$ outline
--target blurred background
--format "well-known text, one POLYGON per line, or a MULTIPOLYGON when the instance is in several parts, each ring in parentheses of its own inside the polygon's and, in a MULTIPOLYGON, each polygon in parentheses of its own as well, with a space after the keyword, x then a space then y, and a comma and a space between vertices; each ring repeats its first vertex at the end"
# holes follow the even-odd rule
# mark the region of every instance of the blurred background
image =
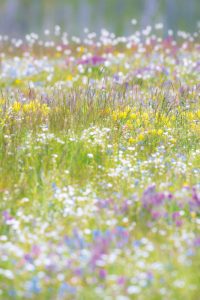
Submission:
POLYGON ((45 29, 52 29, 57 24, 70 34, 82 35, 84 27, 88 27, 90 30, 98 32, 101 28, 105 28, 119 35, 130 33, 133 29, 130 21, 135 17, 138 21, 136 28, 140 28, 160 22, 163 22, 165 31, 169 29, 177 29, 189 31, 195 31, 198 23, 200 27, 200 0, 0 0, 0 34, 8 34, 14 36, 20 36, 26 33, 34 32, 39 33, 45 29))

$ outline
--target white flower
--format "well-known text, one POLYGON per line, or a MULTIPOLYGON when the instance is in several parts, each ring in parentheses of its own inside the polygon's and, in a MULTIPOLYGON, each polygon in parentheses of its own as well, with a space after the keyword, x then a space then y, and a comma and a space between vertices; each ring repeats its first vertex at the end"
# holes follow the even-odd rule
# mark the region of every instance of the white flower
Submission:
POLYGON ((128 294, 136 294, 140 293, 140 290, 142 290, 138 287, 134 285, 130 286, 129 286, 127 290, 128 294))
POLYGON ((136 25, 137 24, 137 20, 136 19, 132 19, 131 21, 132 25, 136 25))

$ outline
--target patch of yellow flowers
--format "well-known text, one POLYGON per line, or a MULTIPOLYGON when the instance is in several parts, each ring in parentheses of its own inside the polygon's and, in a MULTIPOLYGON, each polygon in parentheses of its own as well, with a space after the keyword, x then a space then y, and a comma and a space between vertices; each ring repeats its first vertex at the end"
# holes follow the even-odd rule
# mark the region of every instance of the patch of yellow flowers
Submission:
POLYGON ((123 110, 117 110, 113 111, 112 116, 113 121, 123 122, 123 124, 126 120, 126 123, 125 123, 128 128, 131 129, 133 128, 133 124, 136 124, 138 128, 141 124, 145 125, 145 126, 149 124, 149 114, 145 112, 141 113, 138 111, 136 111, 136 108, 132 108, 132 109, 128 106, 123 110))
POLYGON ((44 116, 47 116, 50 110, 46 103, 40 103, 39 100, 35 99, 37 100, 33 100, 28 103, 23 104, 17 101, 14 102, 12 106, 12 110, 14 113, 18 113, 21 112, 25 114, 36 114, 38 113, 44 116))
MULTIPOLYGON (((132 130, 138 128, 143 128, 147 131, 152 124, 155 124, 155 127, 171 128, 175 126, 175 122, 179 119, 185 120, 190 126, 194 130, 198 130, 200 118, 200 110, 193 112, 189 111, 187 112, 183 111, 178 112, 178 115, 174 114, 166 115, 165 113, 159 112, 154 113, 152 112, 140 112, 135 108, 131 108, 128 106, 121 110, 119 109, 112 112, 111 116, 113 121, 119 123, 124 124, 128 130, 132 130)), ((161 129, 157 131, 157 135, 162 135, 161 129)), ((155 134, 155 128, 150 134, 155 134)))
POLYGON ((157 137, 161 137, 163 135, 164 131, 161 129, 152 129, 148 130, 149 131, 139 133, 134 139, 134 137, 130 137, 128 141, 131 145, 132 144, 144 141, 146 138, 157 137))

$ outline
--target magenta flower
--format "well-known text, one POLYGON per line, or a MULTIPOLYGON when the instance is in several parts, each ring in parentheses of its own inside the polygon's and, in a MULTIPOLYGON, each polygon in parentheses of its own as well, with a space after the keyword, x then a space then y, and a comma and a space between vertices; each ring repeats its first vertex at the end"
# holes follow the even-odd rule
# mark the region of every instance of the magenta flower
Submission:
POLYGON ((101 279, 105 279, 107 275, 107 271, 104 269, 100 269, 99 272, 99 276, 101 279))

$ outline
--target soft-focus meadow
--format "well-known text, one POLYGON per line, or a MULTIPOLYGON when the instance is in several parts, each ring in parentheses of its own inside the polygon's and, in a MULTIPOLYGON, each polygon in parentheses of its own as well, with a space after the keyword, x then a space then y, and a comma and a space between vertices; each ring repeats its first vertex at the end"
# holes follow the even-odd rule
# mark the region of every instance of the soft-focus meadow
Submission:
POLYGON ((200 50, 199 31, 190 34, 179 30, 176 35, 171 31, 163 38, 161 23, 140 31, 133 31, 132 35, 117 37, 104 29, 99 36, 85 29, 83 38, 70 37, 57 26, 53 32, 45 31, 42 37, 34 33, 26 35, 24 39, 10 39, 6 36, 0 36, 0 273, 0 299, 28 299, 129 300, 133 299, 198 300, 200 292, 200 195, 200 50))

